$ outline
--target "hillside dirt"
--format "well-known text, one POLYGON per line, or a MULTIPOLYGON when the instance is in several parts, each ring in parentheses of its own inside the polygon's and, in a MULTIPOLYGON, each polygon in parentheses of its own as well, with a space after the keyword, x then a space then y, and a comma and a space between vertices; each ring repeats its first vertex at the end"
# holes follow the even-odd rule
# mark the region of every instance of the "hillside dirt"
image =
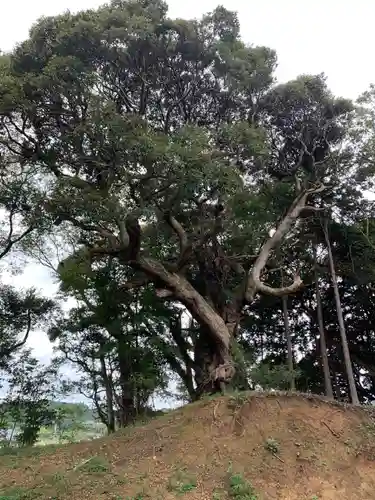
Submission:
POLYGON ((0 457, 0 500, 41 499, 99 500, 142 499, 168 500, 178 498, 193 500, 216 500, 233 498, 237 500, 375 500, 375 413, 370 410, 327 402, 323 398, 292 394, 245 394, 241 393, 191 404, 151 421, 105 438, 89 442, 55 447, 36 448, 0 457))

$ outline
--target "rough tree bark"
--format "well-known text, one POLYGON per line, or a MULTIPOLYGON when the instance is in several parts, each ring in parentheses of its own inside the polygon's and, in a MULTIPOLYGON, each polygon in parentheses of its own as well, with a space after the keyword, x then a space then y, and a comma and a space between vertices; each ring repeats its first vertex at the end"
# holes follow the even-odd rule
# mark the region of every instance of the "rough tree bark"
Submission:
POLYGON ((316 247, 313 245, 314 268, 316 297, 317 311, 317 317, 319 333, 320 352, 321 356, 323 373, 324 377, 324 382, 325 394, 328 398, 333 400, 334 397, 331 378, 329 364, 327 349, 322 307, 319 283, 319 277, 317 269, 317 254, 316 247))
POLYGON ((328 255, 329 264, 335 300, 336 307, 341 340, 346 373, 347 375, 351 400, 353 405, 360 405, 356 387, 352 365, 348 344, 340 297, 338 286, 336 273, 330 240, 326 223, 323 228, 326 244, 328 255))

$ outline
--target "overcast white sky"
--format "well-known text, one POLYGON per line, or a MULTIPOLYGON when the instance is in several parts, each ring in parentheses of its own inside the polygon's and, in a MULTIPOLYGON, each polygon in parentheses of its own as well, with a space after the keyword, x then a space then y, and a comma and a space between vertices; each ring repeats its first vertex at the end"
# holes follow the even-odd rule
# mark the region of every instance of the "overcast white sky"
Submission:
MULTIPOLYGON (((193 18, 210 11, 219 4, 238 12, 241 24, 242 35, 245 41, 257 45, 265 45, 277 50, 279 64, 277 75, 280 81, 288 80, 302 73, 318 73, 323 72, 327 75, 329 84, 335 94, 345 97, 355 98, 375 81, 375 65, 373 61, 373 49, 375 45, 375 32, 373 28, 375 16, 375 2, 370 0, 276 0, 190 0, 169 0, 170 15, 176 17, 193 18)), ((29 28, 41 16, 55 15, 69 9, 73 11, 97 7, 105 2, 98 0, 11 0, 7 2, 0 0, 0 50, 10 50, 17 43, 27 38, 29 28)), ((36 286, 48 295, 54 294, 55 288, 47 270, 35 265, 29 265, 23 275, 6 279, 21 286, 36 286)), ((51 347, 43 332, 34 332, 29 342, 40 359, 47 360, 51 353, 51 347)))

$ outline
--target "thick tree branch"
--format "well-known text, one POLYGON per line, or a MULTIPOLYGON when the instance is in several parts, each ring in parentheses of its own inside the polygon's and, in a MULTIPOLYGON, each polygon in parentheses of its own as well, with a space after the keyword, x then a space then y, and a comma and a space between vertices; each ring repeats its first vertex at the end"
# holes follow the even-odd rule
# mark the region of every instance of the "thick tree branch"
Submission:
POLYGON ((180 261, 183 257, 188 247, 188 239, 186 231, 184 230, 182 226, 170 213, 171 212, 167 212, 165 215, 165 219, 166 221, 170 226, 176 234, 178 236, 180 248, 180 254, 179 259, 180 261))
POLYGON ((261 281, 261 274, 265 267, 272 251, 280 244, 282 240, 288 233, 295 222, 299 217, 301 213, 306 207, 307 200, 310 195, 319 193, 325 190, 327 186, 321 185, 311 189, 305 190, 298 195, 283 219, 272 236, 263 245, 250 273, 248 278, 246 294, 246 300, 250 302, 254 300, 255 295, 258 291, 268 295, 281 296, 296 292, 302 286, 303 282, 299 276, 295 276, 293 283, 288 286, 278 288, 274 288, 266 284, 261 281))
POLYGON ((167 270, 161 263, 152 259, 140 258, 137 263, 137 267, 151 277, 154 282, 163 284, 165 289, 172 293, 175 298, 180 301, 199 322, 205 326, 210 333, 212 337, 218 344, 223 354, 228 352, 230 344, 230 335, 224 321, 198 291, 190 284, 188 280, 181 275, 167 270))

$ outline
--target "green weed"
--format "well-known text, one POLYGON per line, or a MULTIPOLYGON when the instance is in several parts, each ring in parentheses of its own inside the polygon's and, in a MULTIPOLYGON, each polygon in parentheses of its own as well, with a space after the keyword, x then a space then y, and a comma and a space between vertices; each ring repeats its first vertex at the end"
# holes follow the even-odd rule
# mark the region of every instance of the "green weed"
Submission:
POLYGON ((184 494, 189 492, 195 489, 197 485, 196 479, 190 475, 182 471, 178 471, 169 481, 167 488, 170 492, 174 491, 178 494, 184 494))
POLYGON ((280 449, 280 447, 279 443, 275 440, 271 438, 270 438, 266 440, 264 444, 264 448, 268 451, 273 454, 275 454, 279 453, 280 449))
POLYGON ((97 474, 106 473, 110 471, 110 465, 107 460, 99 456, 94 456, 80 464, 74 469, 88 473, 93 474, 97 474))
POLYGON ((259 500, 254 488, 253 487, 250 482, 246 481, 241 474, 234 474, 229 477, 229 498, 237 500, 259 500))

